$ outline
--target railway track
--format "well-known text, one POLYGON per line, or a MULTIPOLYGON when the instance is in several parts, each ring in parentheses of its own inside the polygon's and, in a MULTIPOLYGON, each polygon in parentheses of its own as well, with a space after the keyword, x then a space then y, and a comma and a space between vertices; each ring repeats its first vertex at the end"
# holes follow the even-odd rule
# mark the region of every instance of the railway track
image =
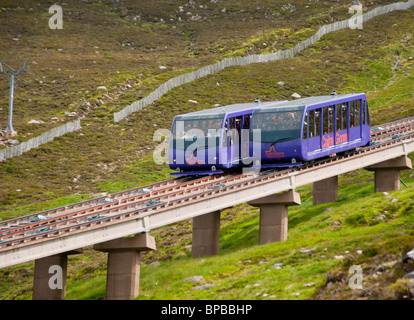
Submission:
POLYGON ((309 170, 323 166, 327 166, 333 162, 340 161, 349 157, 357 157, 367 152, 372 152, 380 148, 384 148, 403 139, 414 139, 414 116, 371 128, 371 138, 372 146, 360 148, 352 154, 341 156, 336 156, 306 164, 300 167, 286 169, 281 171, 269 170, 260 173, 224 174, 199 178, 177 178, 166 180, 149 185, 128 190, 66 206, 0 222, 0 252, 9 250, 26 244, 64 236, 76 232, 80 232, 85 229, 99 227, 110 224, 114 224, 126 219, 131 219, 147 215, 156 210, 165 210, 172 209, 176 206, 184 205, 201 197, 212 196, 218 192, 232 192, 240 188, 245 188, 252 184, 258 184, 270 179, 278 179, 298 170, 302 171, 309 170))

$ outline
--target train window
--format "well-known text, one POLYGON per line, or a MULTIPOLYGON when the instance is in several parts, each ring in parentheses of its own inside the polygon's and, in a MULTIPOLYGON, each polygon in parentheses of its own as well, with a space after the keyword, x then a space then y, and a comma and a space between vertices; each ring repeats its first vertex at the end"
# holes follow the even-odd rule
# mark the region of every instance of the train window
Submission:
POLYGON ((370 122, 369 109, 367 101, 364 100, 365 104, 366 114, 366 119, 367 123, 365 124, 370 125, 370 122))
POLYGON ((308 113, 307 111, 304 118, 303 129, 303 139, 307 139, 308 135, 308 123, 309 119, 308 118, 308 113))
POLYGON ((242 121, 244 121, 243 125, 243 129, 249 129, 250 127, 250 119, 251 115, 246 115, 242 118, 245 119, 242 121))
POLYGON ((309 113, 309 138, 310 138, 314 137, 315 133, 315 110, 310 110, 309 113))
POLYGON ((228 118, 225 122, 224 129, 223 138, 222 145, 223 147, 227 147, 227 143, 228 127, 228 118))
POLYGON ((356 126, 360 126, 360 106, 361 100, 356 100, 355 103, 355 124, 356 126))
POLYGON ((342 115, 341 119, 342 123, 341 124, 341 128, 342 130, 347 129, 348 125, 347 127, 348 120, 347 122, 347 103, 343 103, 341 109, 342 107, 342 115))
POLYGON ((355 123, 355 117, 354 119, 355 111, 355 101, 351 101, 349 105, 350 105, 350 126, 351 128, 354 127, 355 123))
POLYGON ((329 119, 328 126, 328 132, 331 133, 332 133, 334 128, 333 129, 334 123, 334 108, 333 106, 329 106, 328 109, 329 118, 328 121, 329 119))
POLYGON ((321 110, 320 108, 315 110, 315 137, 320 135, 320 118, 321 110))
POLYGON ((366 124, 365 108, 365 100, 362 100, 362 109, 361 107, 362 111, 361 109, 362 113, 362 118, 361 123, 362 125, 366 124))
POLYGON ((323 120, 322 118, 323 124, 323 134, 327 134, 328 132, 328 109, 329 108, 325 107, 321 109, 323 109, 323 120))
POLYGON ((336 111, 335 109, 336 119, 336 131, 338 131, 342 129, 341 126, 341 114, 342 116, 341 109, 341 105, 337 104, 339 105, 336 105, 336 111))

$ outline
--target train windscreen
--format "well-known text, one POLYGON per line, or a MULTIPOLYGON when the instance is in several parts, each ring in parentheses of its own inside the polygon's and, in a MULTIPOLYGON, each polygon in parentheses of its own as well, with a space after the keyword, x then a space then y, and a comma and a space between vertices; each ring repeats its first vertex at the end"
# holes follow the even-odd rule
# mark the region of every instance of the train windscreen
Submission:
MULTIPOLYGON (((251 129, 261 129, 261 143, 273 143, 287 141, 299 138, 300 136, 301 125, 303 110, 283 111, 279 111, 274 109, 272 110, 265 110, 255 111, 253 115, 251 129)), ((251 140, 253 140, 253 135, 251 132, 251 140)), ((255 140, 256 142, 256 135, 255 140)))
POLYGON ((172 141, 174 149, 187 149, 189 145, 199 148, 205 148, 219 145, 220 137, 223 123, 224 115, 222 117, 184 118, 177 118, 174 122, 172 130, 172 141))

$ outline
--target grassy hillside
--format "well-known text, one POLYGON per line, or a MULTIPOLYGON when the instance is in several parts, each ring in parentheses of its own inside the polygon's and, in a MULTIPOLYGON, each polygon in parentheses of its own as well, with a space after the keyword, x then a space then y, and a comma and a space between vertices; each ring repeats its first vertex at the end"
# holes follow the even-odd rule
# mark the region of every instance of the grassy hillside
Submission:
MULTIPOLYGON (((293 45, 312 34, 322 24, 348 17, 346 10, 349 1, 325 2, 309 2, 308 7, 299 1, 290 1, 295 10, 280 10, 284 3, 277 1, 253 1, 240 3, 221 1, 217 5, 207 1, 193 5, 183 2, 183 13, 175 1, 162 1, 167 13, 160 13, 151 1, 129 2, 75 2, 64 9, 64 28, 60 34, 47 28, 49 2, 40 2, 38 7, 11 1, 2 5, 0 31, 10 46, 0 55, 33 57, 30 72, 20 77, 16 88, 16 115, 14 124, 22 140, 55 125, 49 120, 53 115, 65 120, 64 111, 74 111, 83 117, 83 129, 56 139, 50 143, 0 165, 0 210, 3 219, 83 200, 98 192, 115 192, 168 177, 168 167, 155 165, 152 158, 153 134, 157 128, 169 128, 175 114, 238 102, 252 101, 257 96, 263 101, 289 99, 295 91, 304 97, 332 92, 368 92, 372 123, 377 124, 413 115, 414 87, 413 61, 414 53, 414 11, 395 12, 369 21, 362 30, 345 30, 330 34, 295 58, 271 63, 231 68, 173 90, 151 106, 119 123, 112 123, 112 112, 138 99, 172 76, 232 55, 266 52, 293 45), (32 118, 42 119, 46 122, 40 128, 24 124, 32 118), (100 85, 107 86, 109 99, 96 89, 100 85), (44 27, 28 28, 28 23, 36 20, 44 27), (399 68, 393 69, 398 54, 399 68), (101 99, 105 104, 92 104, 101 99), (21 24, 11 23, 18 18, 21 24), (197 14, 203 18, 190 18, 197 14)), ((396 284, 403 271, 401 265, 371 279, 376 264, 400 259, 403 250, 413 245, 413 213, 411 201, 414 186, 412 173, 405 173, 403 180, 410 187, 389 195, 373 194, 373 173, 358 171, 342 176, 339 202, 312 207, 311 185, 300 189, 302 205, 289 210, 289 241, 258 247, 258 215, 256 209, 241 205, 222 213, 221 252, 220 256, 201 259, 190 259, 191 225, 189 221, 153 231, 159 251, 146 254, 142 270, 140 299, 187 298, 261 298, 265 299, 350 298, 399 298, 397 292, 403 284, 396 284), (367 286, 374 294, 362 296, 345 288, 347 269, 353 264, 363 264, 367 275, 367 286), (206 282, 214 285, 213 289, 193 291, 192 284, 181 280, 193 275, 202 275, 206 282), (337 281, 327 289, 326 275, 330 272, 337 281), (309 255, 299 253, 302 247, 315 250, 309 255), (160 266, 147 267, 152 261, 160 261, 160 266), (375 285, 386 283, 383 293, 375 285), (377 220, 381 213, 385 215, 384 221, 377 220), (335 255, 344 255, 344 259, 334 259, 335 255), (275 263, 284 263, 279 270, 275 263)), ((68 299, 98 299, 104 297, 105 254, 93 252, 89 247, 83 255, 69 259, 68 299)), ((0 270, 0 299, 30 299, 34 264, 25 265, 0 270)), ((8 81, 3 81, 0 88, 2 105, 7 105, 8 81)), ((371 7, 393 1, 371 1, 371 7)), ((0 116, 0 125, 8 119, 0 116)))
MULTIPOLYGON (((140 283, 140 299, 402 299, 408 287, 408 281, 400 281, 403 275, 413 270, 414 266, 401 263, 402 254, 414 247, 414 212, 413 208, 414 176, 413 172, 404 172, 402 178, 408 187, 402 187, 400 191, 374 194, 373 173, 362 169, 339 178, 338 202, 312 206, 312 186, 306 186, 296 190, 301 194, 302 206, 289 207, 289 234, 286 242, 258 246, 258 209, 245 205, 240 205, 222 212, 221 225, 220 255, 195 259, 191 257, 191 223, 187 221, 150 232, 156 238, 158 251, 143 254, 140 283), (349 277, 348 271, 351 265, 360 265, 363 271, 363 290, 351 290, 348 285, 349 277), (182 281, 193 276, 203 276, 201 282, 182 281), (213 285, 207 289, 196 289, 205 284, 213 285)), ((105 295, 106 254, 96 252, 87 247, 83 255, 69 256, 67 299, 103 299, 105 295)), ((1 299, 27 299, 31 297, 33 273, 33 263, 0 270, 1 280, 1 299)))

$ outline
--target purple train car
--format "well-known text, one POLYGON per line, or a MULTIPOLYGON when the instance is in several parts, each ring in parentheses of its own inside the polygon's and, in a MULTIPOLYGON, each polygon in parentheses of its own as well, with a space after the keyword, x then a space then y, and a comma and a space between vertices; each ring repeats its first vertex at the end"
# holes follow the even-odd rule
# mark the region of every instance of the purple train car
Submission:
POLYGON ((299 166, 304 162, 337 153, 343 152, 370 144, 370 135, 368 105, 365 94, 350 94, 340 95, 332 94, 327 96, 312 97, 291 101, 278 101, 266 103, 258 102, 232 105, 176 116, 172 126, 169 144, 169 165, 175 172, 170 174, 179 176, 192 175, 215 174, 243 166, 250 166, 263 168, 299 166))
MULTIPOLYGON (((261 168, 291 166, 289 162, 300 166, 300 161, 309 161, 336 153, 340 153, 370 144, 370 131, 368 106, 365 94, 348 94, 338 95, 334 93, 327 96, 311 97, 283 103, 277 106, 259 108, 255 110, 252 119, 252 129, 261 128, 260 142, 261 148, 261 168)), ((255 141, 251 137, 251 144, 255 141)))

